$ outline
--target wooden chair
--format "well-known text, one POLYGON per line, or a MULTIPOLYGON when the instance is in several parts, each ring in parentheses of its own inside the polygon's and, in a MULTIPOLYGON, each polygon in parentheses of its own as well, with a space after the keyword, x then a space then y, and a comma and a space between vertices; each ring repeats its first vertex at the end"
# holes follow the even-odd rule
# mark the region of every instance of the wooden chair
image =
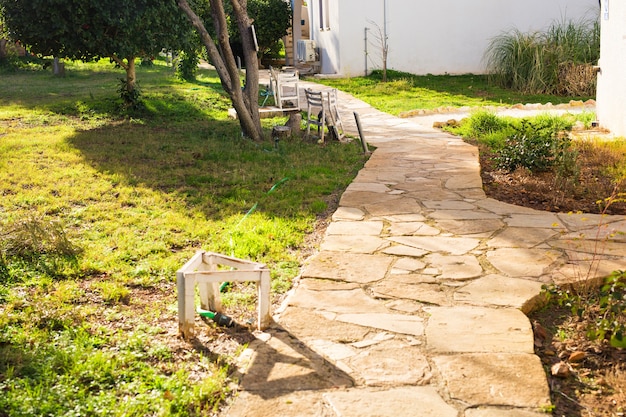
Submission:
POLYGON ((271 83, 273 83, 273 93, 276 105, 281 109, 300 109, 299 82, 299 75, 296 70, 282 71, 278 71, 271 67, 270 70, 271 83))
POLYGON ((305 89, 305 95, 307 102, 307 139, 310 135, 311 125, 317 126, 318 132, 318 137, 321 142, 324 142, 325 131, 324 126, 328 126, 329 134, 337 140, 341 140, 345 135, 343 126, 338 109, 337 102, 337 90, 333 89, 324 91, 316 91, 309 89, 305 89))

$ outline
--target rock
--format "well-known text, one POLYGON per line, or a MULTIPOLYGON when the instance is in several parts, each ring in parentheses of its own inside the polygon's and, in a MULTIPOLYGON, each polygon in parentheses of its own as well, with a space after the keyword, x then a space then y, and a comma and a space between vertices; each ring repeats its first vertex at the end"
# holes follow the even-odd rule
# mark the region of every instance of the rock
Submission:
POLYGON ((562 361, 561 362, 554 364, 551 368, 551 374, 556 377, 562 378, 566 378, 567 377, 571 374, 571 370, 570 366, 566 363, 562 361))
POLYGON ((540 339, 542 342, 546 339, 548 334, 546 329, 539 323, 535 321, 533 323, 533 330, 535 338, 540 339))
POLYGON ((570 106, 579 107, 584 105, 583 101, 579 100, 571 100, 569 103, 570 106))
POLYGON ((581 351, 574 351, 569 357, 569 362, 579 362, 583 361, 586 357, 586 353, 581 351))

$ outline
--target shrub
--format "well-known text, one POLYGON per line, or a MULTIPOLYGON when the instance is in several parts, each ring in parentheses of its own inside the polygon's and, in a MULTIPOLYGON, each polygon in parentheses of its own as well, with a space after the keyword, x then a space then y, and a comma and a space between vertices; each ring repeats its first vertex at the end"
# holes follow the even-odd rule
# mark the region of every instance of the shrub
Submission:
POLYGON ((555 165, 555 161, 559 160, 569 164, 571 157, 570 153, 571 142, 568 136, 561 133, 569 128, 562 118, 546 117, 544 118, 537 118, 532 121, 525 119, 521 120, 519 126, 514 126, 515 134, 506 139, 504 147, 498 151, 496 162, 499 168, 512 172, 516 169, 522 167, 532 172, 546 171, 555 165))

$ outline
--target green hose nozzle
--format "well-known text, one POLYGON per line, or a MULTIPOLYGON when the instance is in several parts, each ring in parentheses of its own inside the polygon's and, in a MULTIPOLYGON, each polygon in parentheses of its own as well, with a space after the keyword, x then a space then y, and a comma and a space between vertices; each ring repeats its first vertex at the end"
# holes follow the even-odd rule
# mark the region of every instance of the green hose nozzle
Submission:
POLYGON ((209 310, 198 309, 197 311, 200 316, 209 318, 215 322, 220 326, 227 327, 232 327, 236 324, 233 319, 227 316, 217 312, 207 311, 209 310))

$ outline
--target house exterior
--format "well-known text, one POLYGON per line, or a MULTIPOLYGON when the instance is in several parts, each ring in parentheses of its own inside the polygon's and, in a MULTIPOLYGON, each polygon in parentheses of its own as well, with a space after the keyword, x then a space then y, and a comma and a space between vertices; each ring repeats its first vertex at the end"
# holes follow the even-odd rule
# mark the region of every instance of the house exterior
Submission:
POLYGON ((613 135, 626 137, 626 78, 624 74, 626 70, 626 2, 613 0, 601 0, 602 7, 600 16, 601 26, 601 45, 598 76, 596 113, 599 125, 611 131, 613 135))
MULTIPOLYGON (((597 18, 599 11, 598 0, 437 0, 433 1, 413 0, 310 0, 306 2, 294 0, 294 15, 300 16, 302 2, 307 4, 308 12, 309 36, 319 49, 320 73, 347 76, 364 75, 374 69, 382 68, 382 40, 386 38, 388 47, 387 68, 417 74, 440 74, 485 73, 483 56, 491 38, 514 27, 524 32, 543 29, 556 20, 572 20, 597 18)), ((300 21, 294 18, 294 25, 298 25, 300 21)))

